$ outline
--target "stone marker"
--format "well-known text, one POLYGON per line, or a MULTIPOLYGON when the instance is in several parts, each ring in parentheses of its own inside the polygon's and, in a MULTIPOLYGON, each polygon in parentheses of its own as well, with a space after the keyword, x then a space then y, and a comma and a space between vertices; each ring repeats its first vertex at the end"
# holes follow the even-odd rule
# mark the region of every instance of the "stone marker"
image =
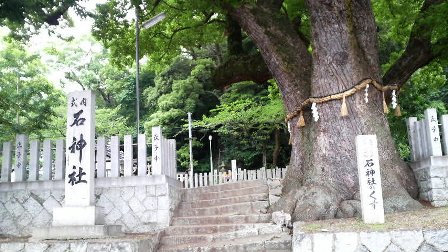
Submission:
POLYGON ((53 207, 53 218, 52 227, 41 227, 35 228, 32 232, 33 239, 63 239, 86 238, 102 238, 110 236, 119 236, 123 234, 119 225, 104 225, 104 219, 101 207, 96 207, 94 193, 95 153, 95 97, 90 89, 89 91, 74 92, 69 94, 68 99, 67 131, 66 136, 67 140, 66 159, 66 170, 64 179, 65 189, 64 207, 53 207))
POLYGON ((53 209, 53 226, 66 226, 93 225, 102 223, 100 209, 94 206, 94 176, 95 162, 94 158, 95 130, 95 119, 94 115, 95 102, 95 98, 92 91, 71 92, 68 97, 67 131, 66 136, 66 141, 67 145, 66 154, 65 191, 65 200, 64 207, 53 209))
POLYGON ((28 138, 26 135, 20 134, 22 135, 17 135, 16 140, 16 147, 15 145, 16 150, 15 157, 16 157, 15 172, 15 180, 16 182, 25 181, 26 176, 26 172, 25 169, 27 166, 27 154, 28 138))
POLYGON ((356 138, 356 145, 357 161, 359 181, 363 222, 371 224, 378 223, 384 223, 384 211, 382 193, 379 159, 376 135, 358 135, 356 138))
POLYGON ((160 126, 156 126, 158 127, 152 127, 152 160, 151 164, 152 168, 152 175, 161 175, 162 173, 162 131, 160 126))
POLYGON ((442 156, 442 151, 438 124, 437 113, 436 109, 432 108, 430 108, 425 110, 425 124, 427 141, 429 154, 428 156, 442 156))

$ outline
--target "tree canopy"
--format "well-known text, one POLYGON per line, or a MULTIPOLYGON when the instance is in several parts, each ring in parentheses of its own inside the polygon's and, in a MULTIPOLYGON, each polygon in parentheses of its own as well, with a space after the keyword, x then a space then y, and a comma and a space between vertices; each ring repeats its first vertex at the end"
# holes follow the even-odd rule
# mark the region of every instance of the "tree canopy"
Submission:
MULTIPOLYGON (((162 123, 168 133, 183 138, 186 131, 174 127, 184 119, 186 112, 192 112, 204 134, 216 134, 226 139, 219 147, 238 148, 233 141, 237 132, 258 143, 256 151, 266 151, 267 142, 279 139, 278 130, 287 130, 282 117, 288 115, 291 149, 290 167, 284 183, 284 197, 273 207, 293 213, 293 218, 303 220, 353 216, 357 212, 358 190, 356 170, 354 140, 358 134, 376 134, 379 138, 382 173, 384 177, 385 206, 387 211, 419 208, 419 204, 410 197, 417 197, 417 186, 412 172, 400 159, 385 115, 382 111, 383 97, 390 93, 370 92, 368 105, 358 93, 347 98, 348 116, 340 116, 340 100, 317 104, 321 119, 312 121, 310 109, 302 104, 308 97, 323 97, 343 92, 366 78, 373 79, 385 85, 396 85, 400 90, 404 114, 418 113, 429 104, 420 92, 439 100, 430 104, 445 110, 448 36, 447 27, 448 0, 403 0, 311 1, 272 0, 260 1, 170 1, 139 1, 111 0, 97 6, 93 34, 109 51, 112 72, 105 74, 111 76, 130 66, 135 61, 135 20, 142 22, 163 11, 167 13, 167 19, 151 28, 141 30, 141 56, 145 56, 156 75, 154 83, 148 81, 143 94, 147 110, 145 128, 162 123), (299 128, 299 119, 307 122, 306 126, 299 128), (283 107, 279 106, 278 98, 282 100, 283 107), (279 96, 273 95, 278 87, 279 96), (140 16, 134 19, 134 11, 140 16)), ((100 76, 106 65, 91 61, 88 68, 76 68, 67 78, 96 88, 99 93, 112 91, 117 112, 128 123, 133 120, 122 112, 132 104, 132 81, 121 81, 129 75, 119 75, 118 80, 104 86, 100 76)), ((399 134, 394 135, 400 151, 405 156, 403 122, 396 119, 389 119, 399 134)), ((60 1, 52 7, 54 11, 65 3, 77 7, 77 1, 60 1)), ((14 28, 11 17, 0 14, 3 23, 14 28)), ((36 20, 35 26, 45 23, 45 19, 36 20)), ((198 149, 203 153, 205 148, 198 143, 198 149)), ((120 121, 117 116, 108 119, 120 121)))
POLYGON ((0 124, 2 127, 2 133, 0 136, 0 140, 10 140, 15 134, 20 133, 32 134, 40 138, 45 137, 52 137, 60 134, 61 127, 53 122, 59 115, 57 108, 60 104, 65 104, 62 93, 51 85, 46 78, 44 65, 42 64, 38 55, 27 53, 23 47, 15 44, 7 43, 5 47, 1 49, 0 54, 0 93, 0 124))

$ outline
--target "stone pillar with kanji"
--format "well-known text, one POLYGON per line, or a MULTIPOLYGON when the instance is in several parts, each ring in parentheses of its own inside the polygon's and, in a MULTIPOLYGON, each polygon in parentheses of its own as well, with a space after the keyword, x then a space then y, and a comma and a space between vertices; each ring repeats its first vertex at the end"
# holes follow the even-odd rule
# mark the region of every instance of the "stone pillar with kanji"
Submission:
POLYGON ((103 220, 100 208, 94 206, 94 187, 95 161, 94 157, 95 145, 95 97, 91 90, 85 91, 73 92, 68 95, 67 129, 66 134, 66 166, 64 179, 65 189, 65 200, 64 207, 54 209, 53 214, 53 226, 74 225, 92 225, 103 224, 103 220))
POLYGON ((384 211, 381 180, 379 160, 377 140, 376 135, 358 135, 356 138, 356 147, 357 161, 359 181, 362 216, 364 223, 375 224, 384 223, 384 211))

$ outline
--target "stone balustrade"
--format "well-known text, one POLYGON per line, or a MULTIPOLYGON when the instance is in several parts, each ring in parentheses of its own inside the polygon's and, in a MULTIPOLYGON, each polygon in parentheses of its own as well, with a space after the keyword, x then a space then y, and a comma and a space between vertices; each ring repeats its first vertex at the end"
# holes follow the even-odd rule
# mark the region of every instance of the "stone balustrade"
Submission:
POLYGON ((419 199, 427 201, 436 207, 448 205, 448 115, 443 115, 438 118, 436 110, 432 108, 425 110, 425 117, 418 121, 416 117, 411 117, 406 120, 409 144, 411 148, 411 160, 410 165, 413 171, 419 186, 419 199), (439 118, 442 123, 439 125, 439 118))

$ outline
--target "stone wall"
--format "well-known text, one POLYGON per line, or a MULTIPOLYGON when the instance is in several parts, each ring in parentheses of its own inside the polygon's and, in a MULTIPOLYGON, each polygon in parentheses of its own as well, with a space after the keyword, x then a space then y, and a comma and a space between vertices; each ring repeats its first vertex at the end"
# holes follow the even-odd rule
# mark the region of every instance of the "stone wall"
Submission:
POLYGON ((404 231, 400 230, 385 232, 346 232, 332 233, 328 232, 310 233, 304 233, 300 231, 299 225, 296 221, 294 224, 294 230, 292 243, 293 245, 293 252, 343 252, 358 251, 367 252, 371 251, 380 252, 437 252, 448 251, 448 230, 426 230, 404 231))
POLYGON ((103 239, 84 239, 60 241, 56 240, 50 240, 35 242, 22 241, 18 240, 16 241, 2 242, 0 239, 0 251, 15 252, 29 251, 38 252, 57 252, 61 251, 80 252, 102 251, 115 252, 157 252, 158 242, 161 236, 161 232, 156 232, 148 235, 128 235, 124 237, 103 239))
POLYGON ((269 194, 268 193, 269 201, 269 205, 273 205, 275 203, 280 199, 282 192, 282 183, 281 185, 282 179, 267 179, 268 190, 269 194))
MULTIPOLYGON (((148 232, 158 230, 169 225, 173 213, 181 199, 182 195, 180 182, 164 175, 154 175, 156 176, 139 177, 97 178, 95 192, 97 206, 103 207, 105 220, 105 224, 114 224, 122 225, 124 232, 133 233, 148 232)), ((31 234, 31 230, 35 227, 47 227, 52 224, 52 208, 62 206, 64 202, 64 186, 63 181, 37 181, 31 182, 0 183, 0 225, 0 235, 7 236, 26 236, 31 234)))
POLYGON ((432 156, 421 161, 413 162, 410 164, 414 172, 417 182, 419 186, 419 197, 421 200, 425 200, 431 203, 431 205, 438 207, 448 205, 448 156, 432 156))

